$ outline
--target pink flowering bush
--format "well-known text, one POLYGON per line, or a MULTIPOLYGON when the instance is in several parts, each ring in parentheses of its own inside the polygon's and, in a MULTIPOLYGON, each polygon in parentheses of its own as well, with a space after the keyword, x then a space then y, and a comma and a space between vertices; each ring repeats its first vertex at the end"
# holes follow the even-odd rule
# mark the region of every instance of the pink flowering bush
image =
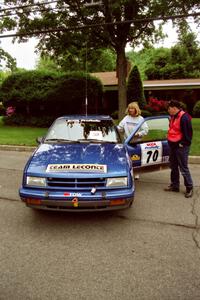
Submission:
POLYGON ((5 115, 5 109, 1 101, 0 104, 0 116, 3 115, 5 115))
POLYGON ((7 107, 6 111, 6 115, 9 117, 13 115, 15 112, 15 108, 11 106, 10 106, 8 107, 7 107))
POLYGON ((145 109, 153 113, 165 112, 167 108, 167 105, 168 101, 162 100, 158 100, 157 98, 151 97, 150 97, 148 101, 148 103, 145 107, 145 109))

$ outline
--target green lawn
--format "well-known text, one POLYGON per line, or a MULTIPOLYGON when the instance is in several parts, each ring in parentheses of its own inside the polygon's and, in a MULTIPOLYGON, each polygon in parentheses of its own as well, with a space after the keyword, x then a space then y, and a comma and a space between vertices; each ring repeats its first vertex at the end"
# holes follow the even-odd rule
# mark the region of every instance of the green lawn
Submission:
POLYGON ((42 136, 46 133, 47 129, 48 128, 39 128, 22 126, 18 127, 14 126, 7 126, 3 125, 2 120, 0 117, 0 144, 7 145, 20 145, 35 146, 37 145, 36 141, 36 137, 42 136))
MULTIPOLYGON (((37 145, 36 140, 35 142, 36 137, 42 136, 46 133, 47 129, 47 128, 25 127, 7 126, 3 125, 1 118, 0 119, 0 144, 7 145, 20 145, 35 146, 37 145)), ((193 134, 193 140, 191 148, 190 155, 199 155, 200 157, 200 118, 196 118, 192 119, 192 120, 194 136, 193 134)))
POLYGON ((193 131, 193 138, 191 148, 190 155, 195 155, 200 156, 200 118, 194 118, 192 119, 193 131))

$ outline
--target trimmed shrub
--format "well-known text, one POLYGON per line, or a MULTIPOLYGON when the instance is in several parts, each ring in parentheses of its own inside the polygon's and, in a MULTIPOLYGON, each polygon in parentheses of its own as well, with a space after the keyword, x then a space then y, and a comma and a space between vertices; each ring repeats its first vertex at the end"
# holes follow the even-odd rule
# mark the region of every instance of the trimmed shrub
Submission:
POLYGON ((197 101, 193 109, 193 116, 196 117, 200 117, 200 100, 198 101, 197 101))
POLYGON ((99 80, 84 73, 77 72, 69 73, 61 73, 38 71, 24 71, 11 75, 5 79, 0 90, 0 97, 5 108, 12 107, 16 113, 3 119, 7 124, 10 123, 21 125, 41 126, 41 124, 46 123, 42 126, 48 126, 49 120, 53 120, 57 117, 67 114, 84 114, 86 110, 85 104, 86 92, 87 91, 88 104, 87 109, 87 113, 101 113, 102 107, 103 86, 99 80))
POLYGON ((113 111, 115 112, 111 113, 111 117, 114 119, 118 119, 118 111, 113 111))
POLYGON ((145 107, 145 109, 151 113, 152 115, 156 115, 167 114, 167 101, 161 100, 156 99, 158 98, 150 97, 148 101, 148 103, 145 107))
POLYGON ((46 116, 42 117, 31 117, 27 118, 26 116, 20 114, 16 114, 14 115, 5 117, 4 115, 3 120, 4 124, 7 125, 29 126, 36 127, 49 127, 53 122, 55 118, 55 117, 46 116))
POLYGON ((0 116, 3 115, 7 114, 6 113, 6 111, 1 101, 0 103, 0 116))
POLYGON ((187 111, 187 104, 183 102, 180 101, 181 108, 185 111, 187 111))
POLYGON ((137 66, 134 66, 131 71, 129 75, 127 86, 127 102, 129 103, 133 101, 137 101, 140 107, 140 108, 144 108, 146 104, 146 100, 144 94, 143 86, 141 78, 140 73, 137 66))
POLYGON ((144 117, 148 117, 152 116, 152 113, 150 111, 146 110, 141 110, 141 115, 144 117))

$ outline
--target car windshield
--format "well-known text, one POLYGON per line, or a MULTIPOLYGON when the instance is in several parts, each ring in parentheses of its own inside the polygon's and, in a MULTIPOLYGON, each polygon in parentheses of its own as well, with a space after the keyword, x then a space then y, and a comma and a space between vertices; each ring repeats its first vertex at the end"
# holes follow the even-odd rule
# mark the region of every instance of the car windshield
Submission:
POLYGON ((112 120, 87 120, 89 119, 81 120, 83 119, 77 120, 78 119, 72 120, 63 119, 56 120, 50 128, 45 138, 44 142, 83 142, 87 141, 92 142, 114 142, 112 143, 120 142, 119 137, 116 130, 112 120))

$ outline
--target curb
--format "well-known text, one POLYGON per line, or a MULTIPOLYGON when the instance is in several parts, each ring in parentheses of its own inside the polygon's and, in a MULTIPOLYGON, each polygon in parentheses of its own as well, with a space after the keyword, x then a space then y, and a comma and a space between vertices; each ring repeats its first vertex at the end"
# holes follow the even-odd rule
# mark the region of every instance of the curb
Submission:
MULTIPOLYGON (((32 152, 38 147, 36 146, 26 146, 10 145, 0 145, 0 151, 15 151, 28 152, 32 152)), ((200 156, 189 156, 189 163, 192 164, 200 164, 200 156)))
POLYGON ((189 163, 192 164, 200 164, 200 156, 189 156, 189 163))
POLYGON ((11 145, 0 145, 0 151, 15 151, 28 152, 32 152, 36 149, 36 145, 35 147, 33 146, 27 146, 11 145))

